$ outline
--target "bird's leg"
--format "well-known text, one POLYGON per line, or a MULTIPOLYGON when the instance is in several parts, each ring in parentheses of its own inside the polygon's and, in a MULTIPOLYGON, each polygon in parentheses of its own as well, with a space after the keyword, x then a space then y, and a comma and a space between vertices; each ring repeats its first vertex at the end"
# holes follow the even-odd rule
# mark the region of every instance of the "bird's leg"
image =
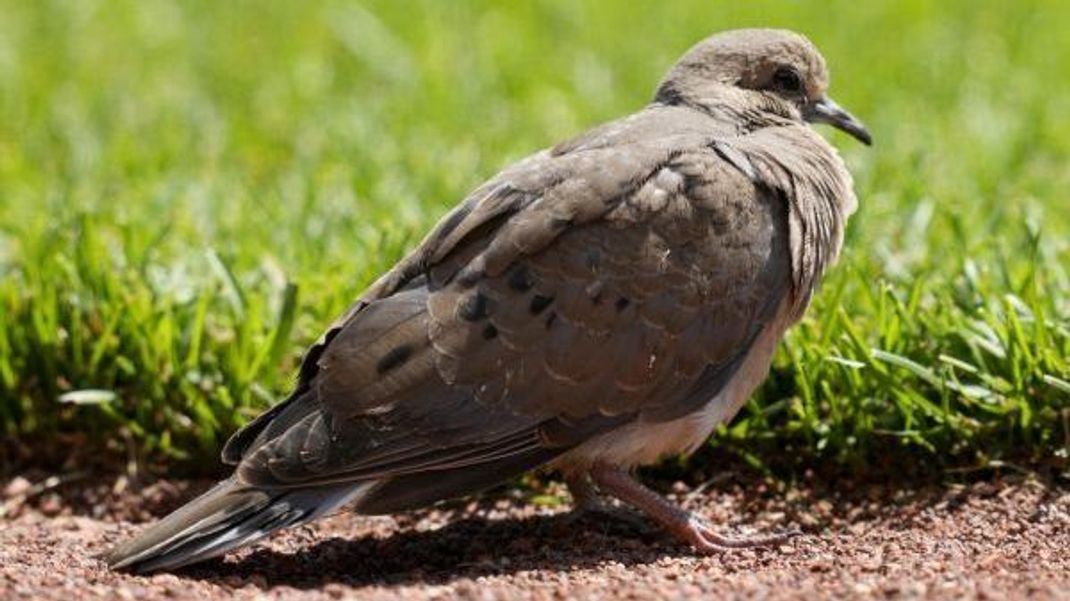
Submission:
POLYGON ((604 464, 595 464, 589 472, 592 479, 603 492, 610 494, 644 512, 678 539, 705 553, 729 549, 778 545, 802 533, 796 530, 770 535, 741 538, 729 538, 718 534, 700 517, 673 504, 658 494, 639 483, 624 468, 604 464))
POLYGON ((564 475, 564 479, 568 489, 573 499, 573 506, 575 510, 584 511, 601 512, 607 509, 606 505, 599 495, 597 490, 590 480, 586 473, 578 472, 570 472, 564 475))
POLYGON ((582 519, 586 515, 590 515, 613 518, 640 530, 645 530, 647 526, 640 516, 628 510, 615 507, 606 502, 592 483, 587 473, 581 472, 571 472, 564 475, 565 482, 573 499, 574 515, 577 519, 582 519))

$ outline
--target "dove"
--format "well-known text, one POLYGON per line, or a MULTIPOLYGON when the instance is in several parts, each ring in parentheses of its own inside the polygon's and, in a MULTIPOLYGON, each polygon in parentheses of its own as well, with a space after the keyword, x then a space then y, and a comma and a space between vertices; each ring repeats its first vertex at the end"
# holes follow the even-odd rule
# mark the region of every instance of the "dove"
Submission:
POLYGON ((717 33, 695 45, 668 71, 647 107, 518 161, 479 186, 441 220, 415 249, 372 284, 305 354, 294 392, 233 435, 222 450, 222 461, 234 466, 232 476, 102 557, 113 568, 142 572, 169 570, 209 558, 346 506, 364 515, 398 513, 485 490, 535 469, 559 471, 580 507, 596 508, 607 495, 637 509, 698 552, 781 543, 796 531, 733 539, 649 489, 632 476, 634 468, 693 451, 737 411, 768 373, 773 353, 786 329, 801 318, 825 272, 840 254, 847 218, 857 209, 852 180, 840 155, 810 125, 827 123, 870 145, 867 128, 828 97, 829 75, 824 58, 805 36, 786 30, 750 29, 717 33))

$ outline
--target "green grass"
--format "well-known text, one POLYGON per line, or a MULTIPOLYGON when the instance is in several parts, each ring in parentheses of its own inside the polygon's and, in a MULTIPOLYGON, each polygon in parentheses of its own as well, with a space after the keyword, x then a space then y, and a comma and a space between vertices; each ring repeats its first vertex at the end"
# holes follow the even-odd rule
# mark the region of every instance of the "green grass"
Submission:
POLYGON ((1070 424, 1070 3, 882 2, 621 3, 563 0, 528 3, 464 2, 172 2, 132 0, 127 2, 0 2, 0 434, 44 463, 75 452, 77 461, 128 457, 205 470, 228 433, 288 390, 301 351, 379 273, 387 268, 466 192, 513 159, 644 105, 669 63, 709 32, 740 26, 784 26, 805 32, 821 46, 832 67, 834 96, 869 124, 877 143, 870 150, 830 131, 855 175, 861 206, 850 227, 844 258, 830 275, 803 325, 792 331, 759 398, 713 442, 758 466, 800 469, 824 464, 871 471, 894 461, 941 468, 1013 463, 1066 463, 1070 424))

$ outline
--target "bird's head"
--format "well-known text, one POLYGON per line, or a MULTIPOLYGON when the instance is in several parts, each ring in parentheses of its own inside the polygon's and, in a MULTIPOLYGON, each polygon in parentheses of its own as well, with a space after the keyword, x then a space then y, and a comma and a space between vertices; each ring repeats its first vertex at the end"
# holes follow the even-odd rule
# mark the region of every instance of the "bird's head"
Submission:
POLYGON ((741 29, 716 34, 695 45, 674 65, 659 86, 655 100, 669 104, 690 104, 709 109, 757 110, 793 120, 828 124, 842 130, 868 145, 872 142, 870 134, 862 123, 827 96, 829 77, 825 61, 815 46, 805 36, 786 30, 764 29, 741 29))

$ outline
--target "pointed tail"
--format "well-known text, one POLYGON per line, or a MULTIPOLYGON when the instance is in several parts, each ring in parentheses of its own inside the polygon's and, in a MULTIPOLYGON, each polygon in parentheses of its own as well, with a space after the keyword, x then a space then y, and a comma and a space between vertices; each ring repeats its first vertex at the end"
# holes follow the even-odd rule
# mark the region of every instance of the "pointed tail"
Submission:
POLYGON ((247 486, 230 477, 133 538, 100 556, 112 568, 141 573, 173 569, 215 557, 227 551, 252 542, 276 530, 316 518, 344 504, 368 485, 364 484, 332 488, 270 491, 247 486))

